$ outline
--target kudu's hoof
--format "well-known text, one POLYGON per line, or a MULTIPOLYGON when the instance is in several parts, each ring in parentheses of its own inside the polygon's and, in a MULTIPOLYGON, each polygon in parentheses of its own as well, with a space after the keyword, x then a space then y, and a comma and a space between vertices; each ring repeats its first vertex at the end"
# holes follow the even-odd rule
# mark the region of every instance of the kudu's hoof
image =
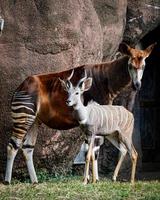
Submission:
POLYGON ((83 185, 87 185, 88 183, 88 181, 83 181, 83 185))
POLYGON ((93 180, 92 183, 95 184, 93 183, 98 183, 100 181, 97 179, 95 180, 93 180))
POLYGON ((85 180, 83 180, 83 185, 87 185, 89 183, 89 179, 85 180))

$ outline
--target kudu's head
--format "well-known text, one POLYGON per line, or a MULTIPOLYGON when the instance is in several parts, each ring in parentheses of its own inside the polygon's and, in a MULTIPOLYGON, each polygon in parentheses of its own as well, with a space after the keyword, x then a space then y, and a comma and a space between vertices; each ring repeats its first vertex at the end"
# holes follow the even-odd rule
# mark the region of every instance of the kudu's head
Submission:
POLYGON ((90 88, 92 84, 92 78, 87 78, 86 70, 85 72, 85 76, 79 80, 79 81, 76 86, 73 86, 73 85, 70 80, 73 75, 74 71, 73 69, 71 74, 67 80, 63 80, 59 78, 59 79, 64 90, 67 91, 68 95, 68 99, 66 100, 66 104, 69 106, 77 106, 81 101, 81 97, 84 92, 90 89, 90 88))
POLYGON ((135 49, 130 47, 130 46, 125 43, 121 43, 119 47, 119 50, 121 53, 126 55, 129 56, 128 67, 128 69, 132 82, 133 89, 138 90, 140 90, 141 86, 141 82, 143 74, 145 67, 145 60, 151 53, 153 49, 156 44, 156 43, 153 44, 149 46, 144 50, 135 49))

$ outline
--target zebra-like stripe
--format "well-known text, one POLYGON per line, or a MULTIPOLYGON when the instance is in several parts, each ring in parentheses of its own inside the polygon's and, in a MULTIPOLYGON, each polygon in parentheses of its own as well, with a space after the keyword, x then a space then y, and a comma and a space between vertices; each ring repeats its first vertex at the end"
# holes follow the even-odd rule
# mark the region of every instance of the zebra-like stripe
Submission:
POLYGON ((17 106, 13 105, 15 106, 12 106, 12 109, 13 111, 23 108, 27 109, 34 113, 34 110, 33 109, 28 107, 28 106, 21 105, 17 106))
POLYGON ((13 128, 13 133, 14 137, 19 138, 19 139, 24 137, 24 136, 28 130, 34 122, 36 117, 36 95, 34 94, 28 94, 24 91, 18 91, 17 93, 16 91, 12 99, 11 109, 12 111, 13 128))

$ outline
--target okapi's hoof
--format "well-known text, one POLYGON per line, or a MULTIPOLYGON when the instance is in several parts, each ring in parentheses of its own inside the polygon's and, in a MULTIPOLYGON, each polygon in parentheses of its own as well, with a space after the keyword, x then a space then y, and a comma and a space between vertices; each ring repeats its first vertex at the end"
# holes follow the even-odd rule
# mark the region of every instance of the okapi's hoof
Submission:
POLYGON ((112 181, 115 182, 116 182, 116 177, 112 177, 112 181))
POLYGON ((131 185, 134 186, 135 185, 135 181, 131 181, 131 185))
POLYGON ((10 182, 6 181, 3 181, 3 184, 6 185, 10 185, 10 182))
POLYGON ((38 182, 34 181, 36 182, 31 183, 34 185, 38 185, 38 182))

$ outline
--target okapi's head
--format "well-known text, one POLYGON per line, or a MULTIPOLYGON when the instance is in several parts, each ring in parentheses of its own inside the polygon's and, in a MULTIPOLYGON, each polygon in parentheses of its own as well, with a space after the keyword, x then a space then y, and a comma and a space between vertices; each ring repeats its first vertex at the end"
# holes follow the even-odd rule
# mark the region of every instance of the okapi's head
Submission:
POLYGON ((86 70, 85 72, 85 76, 79 80, 79 81, 76 86, 73 86, 73 85, 70 80, 73 75, 74 71, 75 70, 73 70, 69 78, 66 79, 68 80, 63 80, 59 78, 59 79, 64 90, 67 91, 68 95, 68 99, 66 100, 66 104, 69 106, 74 106, 74 107, 78 106, 81 101, 82 94, 86 91, 87 91, 91 88, 92 82, 92 78, 87 78, 86 70))
POLYGON ((130 47, 130 46, 125 43, 121 43, 119 47, 119 51, 124 54, 128 56, 129 56, 128 65, 128 70, 133 84, 132 84, 134 89, 137 90, 139 90, 141 87, 141 82, 143 74, 145 67, 145 60, 151 53, 153 49, 156 44, 156 43, 153 44, 149 46, 144 50, 135 49, 130 47))

